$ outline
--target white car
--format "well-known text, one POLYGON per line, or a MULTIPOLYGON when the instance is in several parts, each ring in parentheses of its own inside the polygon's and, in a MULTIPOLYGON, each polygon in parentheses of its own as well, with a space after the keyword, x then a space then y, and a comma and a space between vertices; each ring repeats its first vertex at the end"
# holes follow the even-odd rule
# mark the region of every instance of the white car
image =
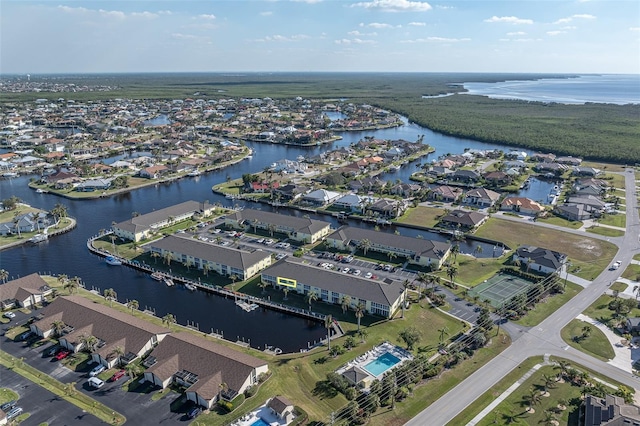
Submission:
POLYGON ((611 270, 617 270, 621 265, 621 261, 617 261, 613 263, 611 267, 611 270))
POLYGON ((16 316, 14 312, 8 311, 9 312, 6 312, 2 315, 6 318, 12 319, 16 316))
POLYGON ((363 276, 368 279, 372 278, 373 274, 370 272, 368 272, 363 276))
POLYGON ((97 365, 97 366, 92 369, 89 373, 90 378, 91 377, 95 377, 107 369, 106 368, 104 365, 100 364, 97 365))
POLYGON ((356 270, 352 272, 353 275, 358 276, 362 273, 361 272, 360 270, 356 270))
POLYGON ((341 272, 347 274, 345 273, 349 273, 350 270, 351 269, 346 267, 342 269, 341 272))
POLYGON ((89 386, 90 386, 94 388, 101 388, 105 383, 104 381, 96 377, 91 377, 88 381, 89 386))

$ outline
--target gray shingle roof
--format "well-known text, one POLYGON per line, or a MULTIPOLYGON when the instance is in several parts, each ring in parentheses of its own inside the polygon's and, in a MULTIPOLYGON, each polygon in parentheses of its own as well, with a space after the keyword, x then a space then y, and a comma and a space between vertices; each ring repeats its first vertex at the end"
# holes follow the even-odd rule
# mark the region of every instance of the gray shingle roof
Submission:
POLYGON ((297 232, 312 235, 324 228, 330 226, 329 222, 322 221, 303 217, 298 217, 284 214, 280 214, 251 209, 245 209, 226 216, 239 222, 247 221, 247 225, 251 225, 252 221, 256 220, 260 223, 269 223, 278 226, 282 226, 294 229, 297 232))
POLYGON ((35 295, 42 294, 46 289, 42 288, 48 285, 36 272, 27 276, 6 282, 6 283, 0 285, 0 301, 16 299, 21 301, 26 299, 31 295, 35 295))
POLYGON ((264 259, 270 257, 270 253, 259 250, 249 251, 242 250, 235 248, 225 247, 215 244, 205 243, 192 238, 182 237, 171 235, 157 241, 150 243, 151 247, 183 254, 208 261, 218 263, 239 269, 244 270, 254 265, 264 259))
MULTIPOLYGON (((142 231, 149 228, 153 225, 165 221, 170 217, 183 215, 192 212, 194 213, 203 211, 203 205, 201 202, 193 201, 187 201, 169 207, 131 218, 131 219, 116 224, 117 228, 130 232, 142 231)), ((205 208, 211 208, 210 204, 205 204, 205 208)))

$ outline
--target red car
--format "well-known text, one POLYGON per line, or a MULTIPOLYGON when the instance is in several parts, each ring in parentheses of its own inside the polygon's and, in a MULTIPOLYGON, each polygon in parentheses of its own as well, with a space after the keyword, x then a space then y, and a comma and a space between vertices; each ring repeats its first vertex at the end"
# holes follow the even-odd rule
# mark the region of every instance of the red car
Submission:
POLYGON ((60 350, 55 356, 56 361, 57 360, 61 360, 65 358, 72 353, 70 352, 72 351, 65 349, 60 350))
POLYGON ((126 372, 124 371, 126 370, 120 370, 113 374, 113 375, 109 380, 109 381, 114 382, 118 380, 124 376, 126 372))

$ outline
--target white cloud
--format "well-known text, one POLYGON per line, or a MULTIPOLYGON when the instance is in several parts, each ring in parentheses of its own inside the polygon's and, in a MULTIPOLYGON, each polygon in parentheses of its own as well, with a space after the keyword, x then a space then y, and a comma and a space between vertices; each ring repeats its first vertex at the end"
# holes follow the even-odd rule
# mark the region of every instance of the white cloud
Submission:
POLYGON ((630 27, 629 30, 630 31, 636 32, 640 32, 640 27, 630 27))
POLYGON ((565 34, 568 32, 559 30, 555 30, 553 31, 547 31, 546 34, 552 36, 556 36, 561 34, 565 34))
POLYGON ((495 16, 484 20, 484 22, 493 23, 498 23, 521 24, 533 24, 533 20, 529 19, 524 19, 513 16, 503 16, 501 17, 495 16))
POLYGON ((391 24, 374 22, 372 23, 367 24, 361 23, 358 25, 361 27, 369 27, 379 29, 390 29, 395 27, 391 24))
POLYGON ((171 36, 176 39, 183 40, 193 40, 198 38, 197 36, 190 34, 176 33, 172 33, 171 36))
POLYGON ((168 10, 163 10, 161 11, 157 11, 158 15, 172 15, 173 13, 172 11, 168 10))
POLYGON ((417 26, 422 27, 426 26, 426 23, 424 22, 411 22, 406 25, 411 26, 417 26))
POLYGON ((580 19, 591 20, 596 19, 596 16, 588 14, 575 14, 565 18, 561 18, 552 23, 555 24, 564 24, 572 22, 575 19, 580 19))
POLYGON ((202 14, 197 17, 199 18, 209 20, 214 20, 216 19, 215 15, 211 14, 202 14))
POLYGON ((294 42, 310 38, 308 35, 301 34, 289 36, 289 37, 278 34, 270 36, 267 36, 262 39, 261 39, 257 41, 268 42, 294 42))
POLYGON ((320 3, 324 0, 291 0, 289 1, 295 2, 311 4, 315 4, 320 3))
POLYGON ((341 39, 333 41, 337 44, 345 45, 356 44, 375 44, 375 41, 371 40, 366 40, 356 38, 352 39, 341 39))
POLYGON ((575 26, 566 26, 559 28, 562 30, 574 30, 578 28, 575 26))
POLYGON ((347 33, 348 35, 357 37, 366 36, 377 36, 378 34, 379 33, 373 32, 367 33, 363 33, 357 30, 355 30, 347 33))
POLYGON ((260 12, 260 15, 263 16, 272 16, 273 14, 273 12, 271 11, 263 11, 265 12, 260 12))
POLYGON ((158 17, 159 16, 158 14, 146 11, 142 11, 144 12, 135 12, 130 15, 133 17, 138 17, 146 19, 154 19, 158 17))
POLYGON ((89 12, 90 10, 83 7, 72 7, 61 5, 57 7, 64 12, 69 13, 82 13, 89 12))
POLYGON ((414 39, 410 40, 402 40, 401 43, 420 43, 433 42, 450 43, 454 43, 470 41, 472 40, 469 38, 449 38, 432 36, 432 37, 414 39))
POLYGON ((515 32, 508 32, 507 35, 510 36, 522 36, 527 34, 527 33, 522 31, 519 31, 515 32))
POLYGON ((433 9, 429 3, 420 1, 398 0, 371 0, 373 1, 354 3, 349 7, 360 7, 372 10, 380 10, 386 12, 423 12, 433 9))
POLYGON ((101 9, 97 11, 104 17, 114 18, 119 19, 124 19, 126 16, 124 12, 120 11, 110 11, 101 9))

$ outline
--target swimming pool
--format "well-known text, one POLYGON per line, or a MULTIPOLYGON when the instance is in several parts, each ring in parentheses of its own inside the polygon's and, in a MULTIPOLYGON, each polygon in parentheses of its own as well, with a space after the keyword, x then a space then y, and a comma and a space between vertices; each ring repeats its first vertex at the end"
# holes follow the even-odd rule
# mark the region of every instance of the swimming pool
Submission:
POLYGON ((265 422, 262 418, 259 418, 253 423, 249 426, 269 426, 269 423, 265 422))
POLYGON ((364 368, 367 372, 371 373, 373 376, 377 377, 400 362, 399 358, 388 352, 386 352, 374 360, 365 365, 364 368))

